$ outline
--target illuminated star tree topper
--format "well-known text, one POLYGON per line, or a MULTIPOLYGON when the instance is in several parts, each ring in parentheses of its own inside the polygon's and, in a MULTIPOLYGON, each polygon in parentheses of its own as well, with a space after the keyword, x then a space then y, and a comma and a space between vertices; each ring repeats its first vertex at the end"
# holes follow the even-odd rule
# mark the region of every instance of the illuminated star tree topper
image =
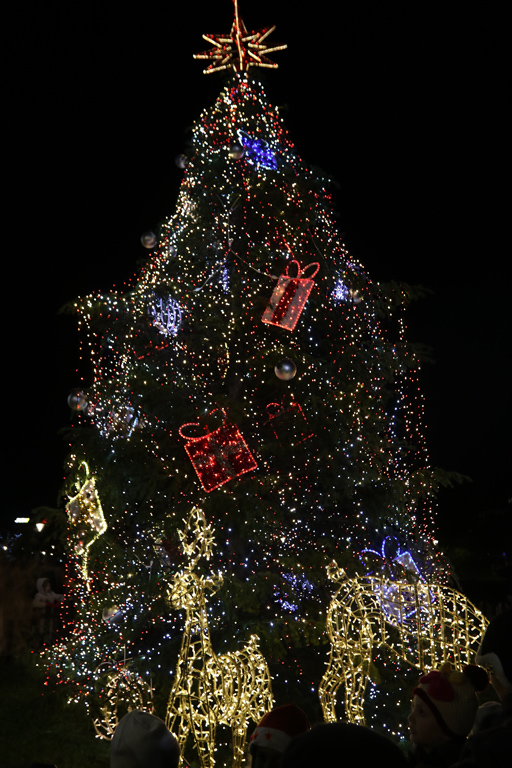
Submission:
POLYGON ((285 44, 268 47, 265 41, 268 36, 275 30, 275 26, 265 28, 255 31, 248 32, 243 21, 239 16, 237 0, 233 0, 234 4, 235 19, 229 34, 211 34, 202 36, 206 41, 212 44, 212 49, 194 55, 193 58, 212 61, 203 73, 208 74, 230 68, 237 72, 246 72, 252 67, 277 68, 277 64, 268 58, 267 54, 286 49, 285 44))

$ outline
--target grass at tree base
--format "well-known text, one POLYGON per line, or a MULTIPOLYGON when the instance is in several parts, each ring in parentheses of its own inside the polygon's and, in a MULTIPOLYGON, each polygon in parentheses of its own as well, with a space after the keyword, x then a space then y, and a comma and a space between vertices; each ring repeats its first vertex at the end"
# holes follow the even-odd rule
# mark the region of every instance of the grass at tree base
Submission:
POLYGON ((108 768, 110 743, 96 738, 94 728, 82 705, 68 705, 63 691, 46 691, 42 673, 34 667, 29 653, 15 657, 0 657, 0 741, 2 753, 2 768, 29 768, 34 763, 54 764, 58 768, 108 768))

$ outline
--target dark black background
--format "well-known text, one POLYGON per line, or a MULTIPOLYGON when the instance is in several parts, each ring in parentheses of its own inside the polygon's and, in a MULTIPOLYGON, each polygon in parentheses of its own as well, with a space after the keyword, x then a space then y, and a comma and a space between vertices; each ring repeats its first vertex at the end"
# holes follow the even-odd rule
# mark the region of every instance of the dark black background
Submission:
MULTIPOLYGON (((441 2, 315 2, 306 10, 289 0, 241 0, 241 15, 249 30, 276 23, 275 42, 288 42, 288 50, 273 55, 280 68, 265 75, 269 102, 286 107, 283 116, 301 157, 335 177, 340 186, 336 197, 345 242, 376 280, 402 280, 430 288, 433 293, 410 312, 410 339, 430 344, 437 364, 425 367, 421 380, 426 400, 427 437, 433 464, 472 476, 472 483, 441 494, 438 513, 441 543, 468 548, 479 561, 508 550, 510 430, 509 261, 507 189, 509 185, 506 68, 507 2, 441 2)), ((146 253, 140 244, 140 233, 153 228, 173 210, 181 177, 174 157, 185 148, 186 128, 213 102, 223 84, 217 75, 206 76, 192 54, 207 48, 201 34, 229 31, 234 14, 231 0, 177 5, 171 2, 39 2, 4 3, 7 65, 4 92, 4 156, 3 321, 4 445, 6 452, 2 525, 40 505, 55 506, 66 448, 57 430, 71 421, 65 398, 78 381, 79 354, 75 320, 57 314, 61 305, 79 295, 116 286, 122 288, 146 253)))

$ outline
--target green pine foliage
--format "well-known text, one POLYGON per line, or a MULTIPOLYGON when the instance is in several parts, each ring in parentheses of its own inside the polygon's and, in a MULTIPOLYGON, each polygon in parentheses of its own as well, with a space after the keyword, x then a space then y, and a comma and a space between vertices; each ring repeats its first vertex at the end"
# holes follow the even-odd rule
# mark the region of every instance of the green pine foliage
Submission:
POLYGON ((71 431, 66 496, 76 496, 82 463, 88 462, 108 528, 90 544, 85 577, 80 532, 70 523, 68 547, 74 563, 68 576, 74 611, 63 639, 48 656, 60 669, 60 679, 94 707, 101 664, 125 665, 156 689, 163 700, 170 686, 182 632, 182 618, 171 609, 166 595, 174 573, 187 566, 177 535, 193 506, 200 507, 216 533, 212 558, 196 566, 205 573, 221 571, 224 585, 208 602, 212 643, 218 652, 240 648, 255 633, 272 671, 277 702, 311 700, 323 672, 326 657, 325 614, 331 594, 324 567, 333 559, 354 571, 363 569, 357 554, 365 547, 376 547, 387 534, 399 537, 429 570, 434 556, 431 511, 437 480, 425 449, 418 378, 420 350, 406 342, 402 315, 416 292, 409 286, 374 284, 361 264, 349 254, 338 236, 329 180, 299 159, 277 110, 270 106, 260 83, 236 74, 195 126, 176 210, 159 230, 158 243, 127 294, 92 295, 76 301, 80 330, 91 356, 91 376, 83 390, 89 407, 76 415, 71 431), (293 329, 261 322, 280 275, 297 276, 297 261, 307 279, 319 265, 309 297, 293 329), (209 433, 212 437, 202 456, 203 465, 214 459, 230 480, 206 493, 184 447, 209 433), (230 478, 230 458, 219 454, 215 433, 235 424, 242 438, 230 449, 250 452, 257 467, 230 478), (286 381, 274 373, 285 360, 292 360, 297 374, 286 381))

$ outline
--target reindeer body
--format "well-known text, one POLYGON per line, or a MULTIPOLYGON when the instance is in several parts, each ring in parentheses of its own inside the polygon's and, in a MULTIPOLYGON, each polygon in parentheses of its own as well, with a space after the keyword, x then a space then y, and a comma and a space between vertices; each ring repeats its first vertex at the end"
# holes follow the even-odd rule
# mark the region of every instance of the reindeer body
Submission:
MULTIPOLYGON (((232 730, 233 752, 233 768, 239 768, 243 757, 248 720, 252 719, 256 724, 273 706, 270 674, 265 660, 258 648, 258 638, 253 635, 246 646, 240 650, 219 655, 215 654, 211 644, 205 599, 206 591, 214 592, 223 584, 220 576, 203 577, 192 571, 198 556, 187 569, 175 576, 169 590, 169 599, 173 606, 186 612, 184 633, 174 682, 170 694, 167 711, 167 725, 177 736, 182 752, 189 732, 194 739, 202 768, 213 768, 216 730, 218 725, 229 725, 232 730)), ((211 534, 211 530, 198 510, 193 510, 206 537, 211 534)), ((210 548, 213 537, 209 540, 210 548)))
POLYGON ((450 587, 418 581, 414 583, 370 576, 362 576, 351 578, 334 564, 328 570, 329 578, 341 583, 330 603, 327 618, 327 632, 331 643, 330 658, 319 688, 319 693, 325 720, 333 722, 337 720, 335 709, 337 690, 344 684, 345 716, 351 722, 364 724, 363 702, 374 647, 382 646, 420 671, 433 669, 450 660, 457 668, 472 662, 488 622, 480 611, 463 595, 450 587))

